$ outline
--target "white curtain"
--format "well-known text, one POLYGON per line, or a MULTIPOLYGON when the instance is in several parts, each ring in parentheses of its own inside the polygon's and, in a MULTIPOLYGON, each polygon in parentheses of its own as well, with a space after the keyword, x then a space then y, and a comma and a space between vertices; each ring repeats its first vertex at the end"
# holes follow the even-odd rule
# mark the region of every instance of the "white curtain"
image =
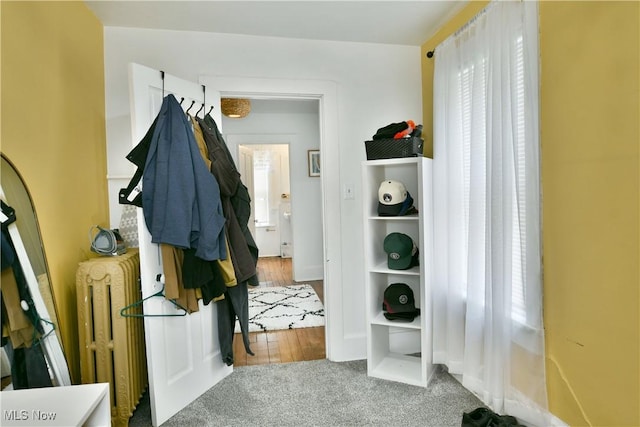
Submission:
POLYGON ((533 425, 549 425, 544 364, 544 336, 542 318, 541 222, 538 105, 538 4, 530 1, 500 1, 492 3, 460 30, 436 47, 434 82, 434 217, 435 225, 433 362, 446 365, 451 373, 461 375, 462 383, 496 412, 515 416, 533 425))

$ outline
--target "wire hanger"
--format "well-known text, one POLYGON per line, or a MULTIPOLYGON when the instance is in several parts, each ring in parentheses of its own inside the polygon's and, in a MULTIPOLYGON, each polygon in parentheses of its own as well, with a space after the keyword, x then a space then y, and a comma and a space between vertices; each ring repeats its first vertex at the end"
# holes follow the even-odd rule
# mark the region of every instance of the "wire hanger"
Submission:
MULTIPOLYGON (((166 299, 164 293, 164 282, 161 289, 156 293, 135 302, 124 307, 120 311, 120 315, 123 317, 132 317, 136 318, 153 317, 179 317, 186 316, 188 310, 174 300, 170 299, 166 299), (135 313, 129 313, 129 311, 142 306, 145 301, 155 297, 161 297, 168 301, 178 309, 183 311, 176 313, 153 314, 135 313)), ((159 280, 160 275, 158 275, 159 280)))
POLYGON ((49 331, 39 337, 37 337, 37 332, 35 327, 34 329, 33 338, 32 336, 33 345, 37 345, 44 341, 45 339, 55 331, 56 327, 54 323, 48 320, 41 318, 38 314, 37 316, 39 321, 50 326, 51 328, 49 331))

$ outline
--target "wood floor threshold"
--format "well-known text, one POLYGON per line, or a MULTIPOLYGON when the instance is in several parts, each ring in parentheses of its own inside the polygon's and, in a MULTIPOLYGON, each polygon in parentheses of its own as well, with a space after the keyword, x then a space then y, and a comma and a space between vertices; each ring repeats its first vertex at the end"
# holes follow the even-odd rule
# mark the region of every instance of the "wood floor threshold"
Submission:
MULTIPOLYGON (((233 346, 234 358, 234 366, 262 365, 322 359, 326 358, 325 341, 325 326, 261 332, 253 332, 249 334, 250 347, 254 355, 247 354, 244 345, 241 334, 235 334, 233 346)), ((323 302, 323 281, 292 282, 291 259, 276 257, 259 258, 258 265, 258 274, 260 281, 260 287, 272 287, 306 283, 310 284, 323 302)))

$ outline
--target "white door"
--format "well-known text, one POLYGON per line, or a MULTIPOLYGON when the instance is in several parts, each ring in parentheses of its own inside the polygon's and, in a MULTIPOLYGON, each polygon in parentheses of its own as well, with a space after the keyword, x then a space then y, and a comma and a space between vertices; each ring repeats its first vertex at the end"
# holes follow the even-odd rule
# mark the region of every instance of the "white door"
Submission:
MULTIPOLYGON (((260 257, 268 257, 281 256, 282 236, 281 205, 289 200, 290 187, 289 178, 289 144, 270 144, 239 144, 240 172, 243 176, 250 176, 251 185, 247 185, 251 199, 251 212, 254 226, 252 232, 260 252, 260 257)), ((285 225, 289 226, 291 222, 287 221, 285 225)))
MULTIPOLYGON (((240 145, 239 148, 239 172, 242 178, 242 181, 247 188, 252 201, 252 206, 248 225, 252 236, 256 236, 255 219, 255 209, 253 208, 254 192, 253 154, 253 151, 246 146, 240 145)), ((257 248, 260 248, 259 244, 257 248)))
MULTIPOLYGON (((183 317, 145 317, 144 322, 152 422, 155 427, 161 424, 232 372, 232 368, 223 363, 218 341, 216 305, 212 303, 206 306, 200 303, 200 311, 183 317)), ((207 112, 211 104, 219 106, 220 95, 211 91, 204 92, 202 85, 182 80, 160 72, 137 64, 130 64, 129 76, 132 118, 132 134, 134 147, 143 138, 160 109, 163 97, 171 93, 179 100, 184 97, 182 104, 185 110, 195 101, 190 112, 193 116, 205 100, 207 112)), ((144 299, 162 290, 163 285, 156 278, 164 272, 158 245, 151 243, 151 236, 145 225, 142 209, 138 208, 138 214, 142 293, 144 299)), ((162 297, 154 297, 144 301, 144 314, 176 314, 174 306, 162 297)), ((212 116, 220 125, 219 108, 213 108, 212 116)))

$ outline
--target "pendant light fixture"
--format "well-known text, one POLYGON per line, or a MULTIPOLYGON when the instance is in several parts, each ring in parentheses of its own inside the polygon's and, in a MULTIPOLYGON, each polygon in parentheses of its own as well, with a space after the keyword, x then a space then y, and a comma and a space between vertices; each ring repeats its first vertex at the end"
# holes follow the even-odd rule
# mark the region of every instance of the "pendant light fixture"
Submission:
POLYGON ((221 98, 221 110, 224 115, 230 118, 243 118, 247 116, 251 110, 251 104, 249 99, 237 98, 221 98))

